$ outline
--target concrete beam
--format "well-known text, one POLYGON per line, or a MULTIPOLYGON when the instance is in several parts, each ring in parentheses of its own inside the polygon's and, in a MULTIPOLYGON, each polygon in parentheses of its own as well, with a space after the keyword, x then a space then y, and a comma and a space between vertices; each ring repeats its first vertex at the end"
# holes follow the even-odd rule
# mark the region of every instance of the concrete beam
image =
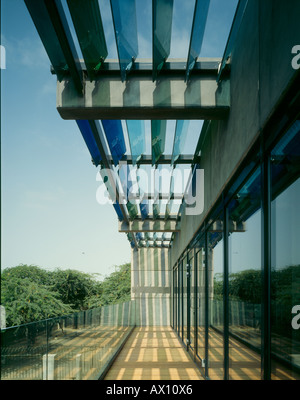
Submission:
POLYGON ((203 68, 191 74, 189 81, 185 83, 185 70, 175 69, 165 71, 161 73, 159 79, 153 82, 152 77, 152 70, 132 71, 125 82, 121 81, 118 71, 104 71, 91 82, 87 80, 84 83, 84 96, 78 95, 71 78, 67 76, 61 81, 57 83, 57 109, 63 119, 87 119, 91 120, 112 119, 224 119, 228 116, 229 108, 229 81, 224 81, 218 86, 216 80, 217 70, 203 68))
POLYGON ((161 220, 143 220, 145 221, 137 220, 127 222, 119 222, 119 232, 129 233, 132 232, 180 232, 180 222, 172 220, 167 221, 161 220))

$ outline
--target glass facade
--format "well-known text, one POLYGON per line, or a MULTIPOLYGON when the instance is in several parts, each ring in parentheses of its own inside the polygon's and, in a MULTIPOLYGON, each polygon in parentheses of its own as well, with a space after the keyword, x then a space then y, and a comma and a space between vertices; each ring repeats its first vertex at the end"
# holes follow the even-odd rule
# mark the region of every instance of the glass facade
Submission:
POLYGON ((289 376, 299 379, 300 365, 300 324, 296 314, 292 312, 293 308, 300 303, 300 250, 299 246, 300 228, 300 217, 299 213, 300 195, 299 163, 300 149, 300 122, 298 119, 271 152, 271 246, 271 356, 272 379, 286 379, 286 370, 281 366, 286 365, 290 367, 289 376))
POLYGON ((269 379, 278 380, 300 380, 300 218, 299 214, 300 194, 300 120, 296 121, 271 140, 269 135, 267 144, 261 140, 255 144, 207 218, 175 266, 173 272, 173 326, 207 379, 251 380, 269 379))

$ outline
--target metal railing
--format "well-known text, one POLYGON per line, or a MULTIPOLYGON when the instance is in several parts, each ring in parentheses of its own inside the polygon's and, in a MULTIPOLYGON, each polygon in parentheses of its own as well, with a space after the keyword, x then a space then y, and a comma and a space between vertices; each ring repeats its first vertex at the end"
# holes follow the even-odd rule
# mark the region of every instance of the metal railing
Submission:
POLYGON ((130 334, 135 324, 135 301, 117 304, 79 312, 74 314, 7 328, 1 331, 1 380, 94 380, 101 379, 130 334))

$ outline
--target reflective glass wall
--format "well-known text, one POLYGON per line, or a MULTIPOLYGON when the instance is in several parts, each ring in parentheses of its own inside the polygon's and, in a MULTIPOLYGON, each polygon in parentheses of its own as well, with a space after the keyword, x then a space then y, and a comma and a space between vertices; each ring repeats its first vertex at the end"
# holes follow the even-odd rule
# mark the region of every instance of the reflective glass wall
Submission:
POLYGON ((299 211, 300 199, 300 181, 299 177, 300 163, 300 120, 293 124, 289 130, 272 150, 270 159, 271 167, 271 357, 272 379, 287 379, 285 365, 289 367, 289 376, 299 379, 300 365, 300 215, 299 211))
POLYGON ((174 328, 206 378, 213 379, 248 380, 273 379, 285 380, 300 379, 300 212, 300 119, 291 124, 272 141, 268 136, 268 146, 262 140, 255 144, 238 172, 228 186, 201 228, 178 261, 173 271, 174 296, 173 313, 174 328))

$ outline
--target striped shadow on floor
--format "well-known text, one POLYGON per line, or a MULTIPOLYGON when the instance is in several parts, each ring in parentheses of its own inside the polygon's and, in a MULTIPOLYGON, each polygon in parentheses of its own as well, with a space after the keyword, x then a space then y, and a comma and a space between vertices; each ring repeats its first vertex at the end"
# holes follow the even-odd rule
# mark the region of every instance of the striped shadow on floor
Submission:
POLYGON ((107 380, 203 380, 201 373, 181 344, 175 332, 169 327, 136 327, 108 372, 104 379, 107 380))

